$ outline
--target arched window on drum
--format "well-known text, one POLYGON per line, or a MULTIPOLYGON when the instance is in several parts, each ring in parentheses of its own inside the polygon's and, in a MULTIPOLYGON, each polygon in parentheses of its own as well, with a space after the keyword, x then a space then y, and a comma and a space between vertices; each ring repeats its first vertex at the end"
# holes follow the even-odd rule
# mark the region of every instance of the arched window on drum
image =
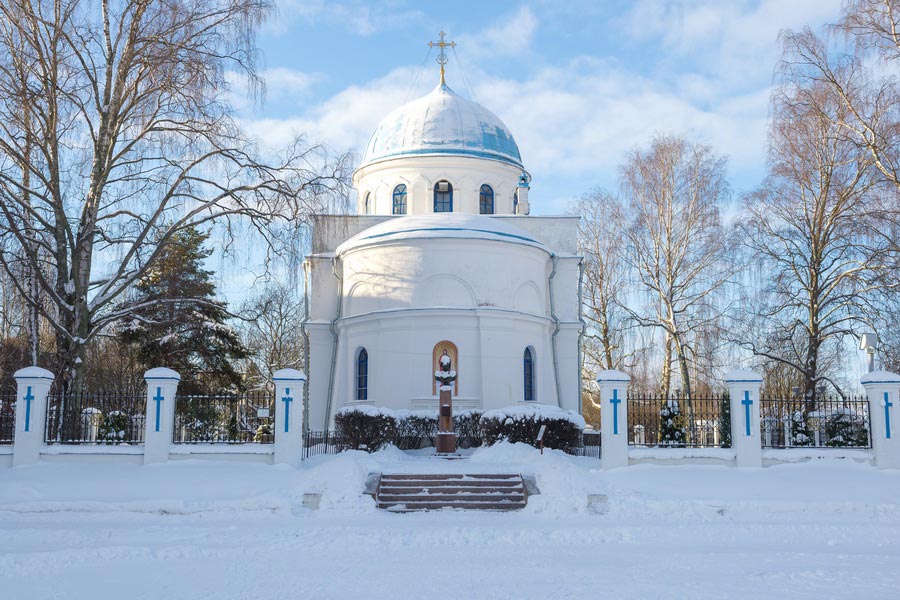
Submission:
POLYGON ((494 192, 490 185, 485 184, 480 187, 479 198, 479 210, 480 214, 494 214, 494 192))
POLYGON ((403 215, 407 214, 407 186, 404 184, 399 184, 394 189, 392 196, 393 200, 392 207, 392 214, 397 215, 403 215))

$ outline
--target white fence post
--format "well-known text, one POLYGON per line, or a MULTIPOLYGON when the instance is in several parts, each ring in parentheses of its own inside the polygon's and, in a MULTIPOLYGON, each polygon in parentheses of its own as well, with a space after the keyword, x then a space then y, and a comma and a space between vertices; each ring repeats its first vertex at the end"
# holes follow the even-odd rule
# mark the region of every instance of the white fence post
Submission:
POLYGON ((147 387, 147 399, 144 444, 144 464, 148 464, 168 461, 173 436, 175 411, 175 398, 180 377, 176 371, 166 368, 155 368, 147 371, 144 376, 147 387))
POLYGON ((875 457, 875 465, 879 468, 900 468, 900 413, 898 393, 900 389, 900 375, 884 371, 876 371, 867 374, 861 378, 861 382, 866 392, 868 399, 871 441, 875 457))
POLYGON ((19 369, 14 375, 17 385, 17 399, 13 457, 13 466, 34 464, 38 462, 44 442, 47 408, 47 397, 54 377, 50 371, 36 366, 19 369))
POLYGON ((628 466, 628 438, 627 393, 630 377, 621 371, 611 370, 599 372, 597 379, 600 393, 601 411, 601 465, 604 470, 628 466))
POLYGON ((762 382, 762 378, 754 372, 745 370, 736 370, 727 374, 725 379, 730 398, 732 441, 732 447, 736 456, 736 466, 741 467, 762 467, 762 446, 760 436, 760 405, 759 392, 762 382))
POLYGON ((282 369, 274 373, 273 378, 275 385, 275 397, 274 462, 297 466, 302 458, 303 441, 302 437, 304 394, 304 384, 307 378, 302 372, 294 369, 282 369))

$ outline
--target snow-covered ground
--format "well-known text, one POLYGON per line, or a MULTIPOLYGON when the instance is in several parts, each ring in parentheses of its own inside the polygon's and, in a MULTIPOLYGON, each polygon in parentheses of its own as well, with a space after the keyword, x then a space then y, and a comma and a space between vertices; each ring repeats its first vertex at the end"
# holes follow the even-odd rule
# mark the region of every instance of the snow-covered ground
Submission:
POLYGON ((527 446, 500 445, 474 452, 467 461, 447 461, 411 456, 392 449, 372 455, 354 452, 306 461, 300 469, 253 464, 188 460, 153 466, 98 463, 44 463, 31 467, 0 470, 0 599, 162 599, 425 598, 444 592, 455 598, 900 598, 900 472, 882 471, 845 459, 744 470, 715 466, 642 465, 603 473, 596 459, 569 457, 553 451, 541 455, 527 446), (376 510, 371 499, 360 494, 367 473, 372 472, 519 472, 535 474, 541 490, 524 511, 513 513, 458 512, 394 514, 376 510), (322 493, 320 511, 301 508, 304 492, 322 493), (587 510, 587 494, 602 494, 598 513, 587 510))

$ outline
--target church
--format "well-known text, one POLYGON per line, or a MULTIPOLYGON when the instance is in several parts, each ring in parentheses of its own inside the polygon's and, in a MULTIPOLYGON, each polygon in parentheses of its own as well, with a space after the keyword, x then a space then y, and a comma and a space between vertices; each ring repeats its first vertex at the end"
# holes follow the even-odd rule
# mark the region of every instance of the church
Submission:
POLYGON ((308 428, 329 431, 336 411, 348 406, 369 406, 400 410, 438 410, 438 392, 434 377, 442 356, 448 355, 458 376, 451 389, 456 410, 486 410, 524 403, 542 403, 580 412, 581 259, 577 246, 578 216, 531 216, 531 180, 511 131, 487 108, 454 92, 445 82, 445 42, 440 40, 440 83, 429 94, 405 104, 386 116, 372 134, 352 181, 358 197, 356 215, 314 215, 311 250, 304 264, 308 312, 303 328, 308 342, 308 428))

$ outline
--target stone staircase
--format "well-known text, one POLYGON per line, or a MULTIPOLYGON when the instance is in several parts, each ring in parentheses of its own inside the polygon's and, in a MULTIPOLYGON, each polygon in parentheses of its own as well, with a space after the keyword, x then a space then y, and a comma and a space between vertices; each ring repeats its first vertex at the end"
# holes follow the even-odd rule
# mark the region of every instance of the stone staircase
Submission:
POLYGON ((379 508, 395 512, 425 511, 449 508, 457 509, 507 511, 523 509, 526 505, 529 490, 521 474, 380 474, 371 492, 379 508))

